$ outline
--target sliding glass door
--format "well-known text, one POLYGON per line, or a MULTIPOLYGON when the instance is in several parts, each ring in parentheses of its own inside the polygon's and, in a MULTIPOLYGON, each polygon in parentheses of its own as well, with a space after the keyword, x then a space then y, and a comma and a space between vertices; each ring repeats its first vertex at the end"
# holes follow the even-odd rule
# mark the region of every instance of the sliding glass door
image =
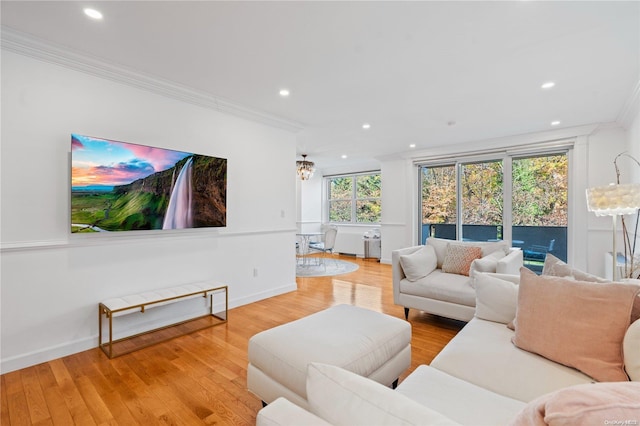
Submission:
POLYGON ((540 273, 547 253, 551 253, 566 262, 567 255, 568 193, 568 163, 566 154, 523 158, 514 158, 512 164, 513 173, 512 186, 512 237, 513 245, 523 249, 525 265, 540 273))
POLYGON ((477 161, 467 159, 446 164, 420 165, 420 204, 421 208, 420 241, 424 244, 428 236, 455 240, 478 241, 512 240, 512 246, 522 248, 526 265, 540 273, 547 252, 567 261, 568 173, 568 156, 565 152, 526 156, 503 155, 499 158, 477 161))
POLYGON ((456 240, 457 208, 457 192, 456 165, 441 165, 443 166, 421 167, 420 171, 421 183, 421 224, 420 229, 421 235, 420 239, 424 245, 427 237, 435 237, 456 240))
POLYGON ((460 173, 461 183, 460 187, 461 211, 461 220, 462 226, 461 239, 468 241, 494 241, 502 238, 503 208, 503 161, 492 161, 490 162, 466 163, 460 164, 460 173))

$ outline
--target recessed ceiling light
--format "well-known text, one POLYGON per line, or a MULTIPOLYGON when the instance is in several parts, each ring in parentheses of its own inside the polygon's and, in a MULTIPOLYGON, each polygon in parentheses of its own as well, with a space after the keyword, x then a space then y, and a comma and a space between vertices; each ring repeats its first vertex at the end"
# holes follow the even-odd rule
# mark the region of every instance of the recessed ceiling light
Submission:
POLYGON ((550 81, 543 83, 541 86, 542 89, 549 89, 555 86, 555 82, 551 81, 550 81))
POLYGON ((415 148, 416 146, 416 144, 410 144, 409 147, 411 148, 415 148))
POLYGON ((363 125, 362 123, 362 128, 365 129, 370 129, 371 125, 368 123, 364 123, 363 125))
POLYGON ((556 126, 560 124, 562 122, 558 121, 553 121, 550 123, 552 126, 556 126))
POLYGON ((96 20, 101 20, 103 17, 102 13, 100 11, 90 8, 85 8, 84 11, 85 14, 89 17, 96 20))
POLYGON ((279 92, 280 96, 284 97, 288 97, 290 95, 290 91, 287 89, 281 89, 279 92))
POLYGON ((345 155, 344 153, 341 157, 342 159, 346 159, 347 157, 346 153, 345 155))

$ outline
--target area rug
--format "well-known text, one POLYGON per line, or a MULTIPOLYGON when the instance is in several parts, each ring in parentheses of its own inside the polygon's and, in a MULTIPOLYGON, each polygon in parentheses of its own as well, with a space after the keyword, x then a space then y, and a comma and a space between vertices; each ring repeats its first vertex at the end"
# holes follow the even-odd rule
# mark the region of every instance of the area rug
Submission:
POLYGON ((302 265, 298 264, 296 268, 296 277, 311 277, 330 276, 344 274, 356 271, 359 267, 356 263, 334 259, 323 259, 325 263, 316 264, 317 258, 307 258, 307 264, 302 265))

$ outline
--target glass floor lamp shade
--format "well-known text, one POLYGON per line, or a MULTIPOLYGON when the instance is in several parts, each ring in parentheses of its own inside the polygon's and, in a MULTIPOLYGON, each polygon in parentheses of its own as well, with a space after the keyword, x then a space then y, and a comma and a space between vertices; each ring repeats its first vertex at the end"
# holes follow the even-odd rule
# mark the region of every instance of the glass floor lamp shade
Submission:
POLYGON ((635 213, 640 207, 640 184, 634 183, 630 184, 613 184, 590 188, 586 190, 588 210, 594 212, 596 216, 612 216, 613 230, 613 248, 612 252, 613 264, 613 280, 617 280, 616 273, 616 262, 617 258, 616 251, 617 216, 635 213))

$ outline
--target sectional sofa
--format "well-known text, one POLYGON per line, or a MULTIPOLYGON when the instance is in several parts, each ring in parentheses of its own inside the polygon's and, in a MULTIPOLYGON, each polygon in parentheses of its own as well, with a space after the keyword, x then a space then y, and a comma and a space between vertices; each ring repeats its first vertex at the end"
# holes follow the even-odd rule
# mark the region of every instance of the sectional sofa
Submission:
POLYGON ((335 425, 412 424, 421 425, 596 424, 618 421, 640 422, 640 321, 636 318, 640 304, 640 287, 629 284, 577 282, 574 277, 538 276, 523 268, 520 276, 482 273, 475 278, 477 301, 475 315, 430 364, 419 366, 394 390, 334 366, 310 363, 307 373, 308 412, 281 397, 258 412, 257 425, 335 425))

